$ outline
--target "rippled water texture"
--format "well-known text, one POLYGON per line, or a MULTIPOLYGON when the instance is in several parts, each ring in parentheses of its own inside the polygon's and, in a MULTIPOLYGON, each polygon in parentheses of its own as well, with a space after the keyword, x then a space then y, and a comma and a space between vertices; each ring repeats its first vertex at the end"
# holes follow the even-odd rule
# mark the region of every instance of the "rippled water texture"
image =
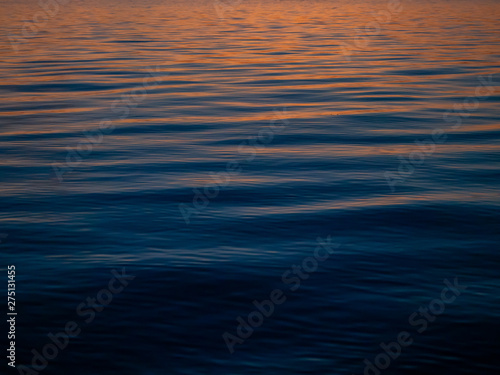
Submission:
POLYGON ((34 349, 42 351, 50 333, 61 332, 68 321, 76 321, 82 331, 39 374, 87 375, 220 374, 363 374, 366 357, 372 364, 383 351, 379 344, 394 341, 403 330, 414 340, 381 374, 499 374, 499 197, 500 136, 499 111, 500 4, 496 1, 239 1, 69 1, 64 5, 49 5, 50 16, 44 16, 37 1, 0 1, 0 122, 0 194, 1 270, 15 263, 17 275, 17 365, 30 365, 34 349), (281 289, 287 299, 230 353, 223 339, 224 331, 237 336, 238 316, 246 320, 255 307, 251 301, 268 299, 273 289, 281 289), (76 306, 108 286, 112 270, 123 268, 136 277, 100 312, 87 324, 76 306), (281 277, 314 253, 317 237, 329 238, 340 247, 304 277, 296 291, 281 277), (468 288, 429 320, 423 333, 410 321, 412 314, 440 297, 446 281, 456 279, 468 288))

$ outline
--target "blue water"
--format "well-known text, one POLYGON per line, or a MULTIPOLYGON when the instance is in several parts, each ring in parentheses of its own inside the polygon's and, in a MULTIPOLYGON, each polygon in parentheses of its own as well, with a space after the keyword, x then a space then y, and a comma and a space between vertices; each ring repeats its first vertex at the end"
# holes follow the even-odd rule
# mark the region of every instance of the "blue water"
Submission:
POLYGON ((36 1, 1 1, 0 136, 0 234, 0 271, 6 276, 8 264, 16 266, 16 366, 28 366, 16 372, 2 359, 2 373, 34 373, 63 375, 276 374, 499 374, 500 194, 499 56, 500 48, 499 3, 491 1, 402 2, 397 9, 382 1, 147 1, 74 1, 53 9, 53 15, 22 38, 23 25, 41 10, 36 1), (252 302, 270 299, 275 288, 284 294, 269 316, 229 350, 223 334, 237 335, 239 322, 257 309, 252 302), (48 364, 32 368, 33 349, 41 353, 49 341, 48 334, 60 332, 73 320, 81 330, 48 364), (96 297, 122 269, 134 278, 108 304, 85 302, 96 297), (365 360, 385 366, 381 344, 396 341, 403 331, 413 340, 384 369, 368 369, 365 360), (319 237, 332 242, 328 259, 312 264, 319 237), (447 282, 464 286, 448 304, 441 301, 447 282), (431 304, 434 312, 426 319, 418 310, 431 304), (301 267, 300 287, 293 279, 296 265, 301 267), (366 29, 376 18, 381 30, 366 29))

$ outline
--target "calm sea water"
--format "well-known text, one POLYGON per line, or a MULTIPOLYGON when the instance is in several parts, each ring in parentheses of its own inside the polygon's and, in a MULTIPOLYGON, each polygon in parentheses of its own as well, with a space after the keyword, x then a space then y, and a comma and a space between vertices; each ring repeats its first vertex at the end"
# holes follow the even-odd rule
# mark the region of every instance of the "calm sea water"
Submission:
MULTIPOLYGON (((49 5, 47 16, 36 1, 1 1, 0 135, 1 273, 11 264, 16 265, 17 287, 16 365, 30 365, 34 349, 42 353, 51 333, 63 331, 67 321, 75 321, 82 331, 42 370, 40 374, 232 374, 363 374, 366 359, 373 364, 382 350, 379 344, 392 342, 405 330, 413 340, 385 370, 366 370, 368 374, 499 374, 499 266, 500 147, 499 102, 500 44, 499 3, 494 1, 297 1, 69 1, 64 5, 49 5), (252 302, 268 299, 274 289, 282 290, 287 299, 244 340, 240 338, 231 355, 222 334, 237 335, 238 317, 245 319, 256 309, 252 302), (95 319, 87 324, 76 308, 108 286, 113 268, 136 276, 107 306, 97 303, 95 319), (309 269, 297 290, 282 275, 314 254, 317 236, 340 245, 327 260, 304 265, 309 269), (468 287, 449 304, 441 301, 445 280, 455 281, 468 287), (430 304, 434 312, 421 333, 412 315, 430 304)), ((2 359, 2 369, 12 370, 2 359)))

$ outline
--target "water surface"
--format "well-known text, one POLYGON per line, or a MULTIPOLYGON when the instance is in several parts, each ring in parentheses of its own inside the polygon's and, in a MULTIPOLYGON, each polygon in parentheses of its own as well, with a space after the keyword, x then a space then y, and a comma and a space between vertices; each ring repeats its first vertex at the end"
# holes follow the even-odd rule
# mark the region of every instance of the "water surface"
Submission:
POLYGON ((29 364, 32 349, 42 350, 49 332, 60 332, 68 320, 83 321, 75 307, 107 286, 113 269, 123 268, 137 277, 55 358, 41 374, 362 374, 366 357, 371 361, 381 352, 380 343, 394 341, 400 331, 411 332, 415 341, 382 374, 498 374, 499 265, 498 245, 500 140, 498 79, 500 50, 499 2, 492 1, 402 1, 399 8, 382 1, 83 1, 71 0, 23 36, 23 27, 41 8, 36 1, 2 1, 0 60, 0 177, 0 231, 9 235, 1 243, 1 265, 16 264, 18 279, 18 311, 17 364, 29 364), (287 300, 231 355, 221 337, 225 331, 236 334, 238 316, 247 317, 254 308, 251 301, 266 299, 275 287, 286 291, 287 300), (407 320, 414 312, 440 296, 446 278, 469 286, 421 335, 407 320), (294 291, 282 281, 282 274, 313 254, 317 236, 339 242, 340 248, 294 291), (228 163, 239 168, 228 179, 228 163))

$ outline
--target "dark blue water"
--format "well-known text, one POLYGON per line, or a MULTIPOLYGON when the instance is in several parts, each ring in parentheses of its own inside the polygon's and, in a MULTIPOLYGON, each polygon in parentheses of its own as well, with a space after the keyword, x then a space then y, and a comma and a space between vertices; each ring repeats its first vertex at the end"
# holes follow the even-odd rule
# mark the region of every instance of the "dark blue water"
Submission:
POLYGON ((1 373, 73 375, 242 374, 499 374, 500 199, 499 46, 498 3, 490 1, 385 2, 381 1, 281 1, 131 2, 79 0, 55 7, 45 21, 27 24, 41 8, 35 1, 1 1, 0 161, 0 269, 7 284, 7 265, 16 266, 16 372, 4 357, 1 373), (60 348, 51 353, 51 333, 59 337, 60 348), (60 335, 70 323, 79 334, 60 335), (121 272, 132 276, 116 281, 121 272))

